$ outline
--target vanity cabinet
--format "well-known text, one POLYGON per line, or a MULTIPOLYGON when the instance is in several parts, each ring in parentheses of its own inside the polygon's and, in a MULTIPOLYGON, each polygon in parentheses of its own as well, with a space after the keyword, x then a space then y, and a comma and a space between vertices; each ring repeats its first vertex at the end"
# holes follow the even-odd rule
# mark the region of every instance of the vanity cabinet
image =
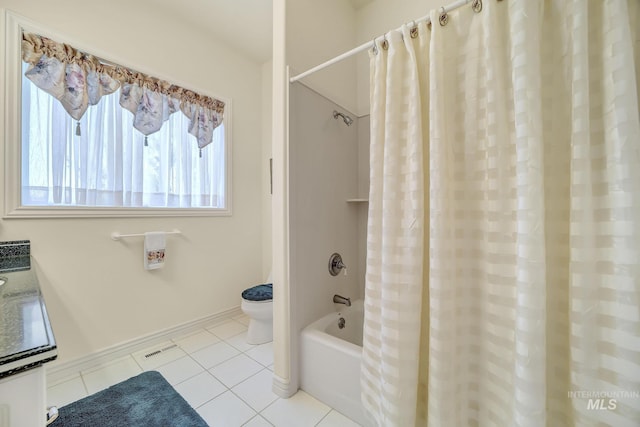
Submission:
POLYGON ((46 384, 44 363, 57 359, 57 347, 35 270, 31 267, 30 248, 30 241, 15 241, 13 242, 0 242, 0 427, 38 427, 46 425, 46 384))
POLYGON ((46 420, 46 392, 45 369, 42 365, 38 367, 0 379, 0 427, 26 427, 45 426, 46 420))

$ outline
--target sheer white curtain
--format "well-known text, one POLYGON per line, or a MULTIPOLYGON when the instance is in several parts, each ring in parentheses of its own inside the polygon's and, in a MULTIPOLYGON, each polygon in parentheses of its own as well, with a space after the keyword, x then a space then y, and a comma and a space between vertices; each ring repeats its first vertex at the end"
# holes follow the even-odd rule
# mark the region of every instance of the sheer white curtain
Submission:
POLYGON ((483 426, 597 425, 636 426, 640 423, 640 199, 639 48, 640 4, 635 0, 484 1, 484 10, 476 14, 467 5, 449 14, 449 23, 441 27, 435 10, 431 32, 403 42, 397 33, 388 34, 389 48, 372 57, 372 152, 362 384, 364 405, 378 425, 483 426), (413 171, 412 152, 420 128, 425 141, 421 173, 413 171), (417 98, 429 105, 421 124, 412 123, 417 98), (427 277, 418 286, 421 267, 427 277), (417 193, 425 188, 423 203, 417 193))
POLYGON ((148 136, 148 145, 144 146, 146 137, 133 128, 133 115, 119 105, 119 92, 103 97, 97 105, 90 107, 80 121, 81 135, 76 135, 76 123, 55 98, 34 86, 29 80, 23 78, 22 204, 34 206, 58 206, 163 207, 225 207, 225 157, 224 124, 214 130, 212 143, 203 149, 201 159, 195 138, 188 133, 189 119, 182 114, 174 114, 158 132, 148 136))

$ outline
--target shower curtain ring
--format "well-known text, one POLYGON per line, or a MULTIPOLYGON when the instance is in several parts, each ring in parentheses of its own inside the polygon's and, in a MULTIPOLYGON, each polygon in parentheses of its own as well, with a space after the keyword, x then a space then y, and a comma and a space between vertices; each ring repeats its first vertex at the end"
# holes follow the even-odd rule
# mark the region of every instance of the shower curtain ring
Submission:
POLYGON ((439 22, 441 26, 445 26, 448 22, 448 15, 444 7, 441 7, 441 11, 442 11, 439 17, 439 22))
POLYGON ((472 6, 472 10, 476 13, 477 13, 481 12, 483 7, 482 0, 473 0, 472 6))
POLYGON ((372 42, 373 44, 373 54, 376 55, 378 54, 378 49, 376 43, 376 39, 374 38, 372 42))
POLYGON ((387 50, 389 45, 385 33, 383 40, 381 44, 381 47, 385 50, 387 50))
POLYGON ((411 28, 410 31, 410 35, 412 39, 417 37, 418 35, 418 28, 414 19, 412 22, 413 23, 411 28))

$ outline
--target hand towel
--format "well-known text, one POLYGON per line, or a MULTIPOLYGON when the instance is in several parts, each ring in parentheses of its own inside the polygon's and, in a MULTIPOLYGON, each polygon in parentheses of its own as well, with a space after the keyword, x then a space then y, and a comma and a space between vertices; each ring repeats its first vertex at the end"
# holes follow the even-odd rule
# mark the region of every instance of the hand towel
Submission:
POLYGON ((145 232, 144 249, 144 269, 149 270, 163 268, 165 260, 166 238, 165 232, 145 232))

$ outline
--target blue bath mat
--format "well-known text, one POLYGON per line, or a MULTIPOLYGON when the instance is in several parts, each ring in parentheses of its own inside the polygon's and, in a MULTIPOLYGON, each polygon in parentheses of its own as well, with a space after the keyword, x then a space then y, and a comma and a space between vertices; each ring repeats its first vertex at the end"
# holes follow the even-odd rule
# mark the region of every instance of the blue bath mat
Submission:
POLYGON ((60 408, 58 418, 49 427, 86 427, 91 426, 122 427, 207 427, 207 423, 198 414, 176 391, 164 378, 161 374, 155 371, 149 371, 77 401, 60 408))

